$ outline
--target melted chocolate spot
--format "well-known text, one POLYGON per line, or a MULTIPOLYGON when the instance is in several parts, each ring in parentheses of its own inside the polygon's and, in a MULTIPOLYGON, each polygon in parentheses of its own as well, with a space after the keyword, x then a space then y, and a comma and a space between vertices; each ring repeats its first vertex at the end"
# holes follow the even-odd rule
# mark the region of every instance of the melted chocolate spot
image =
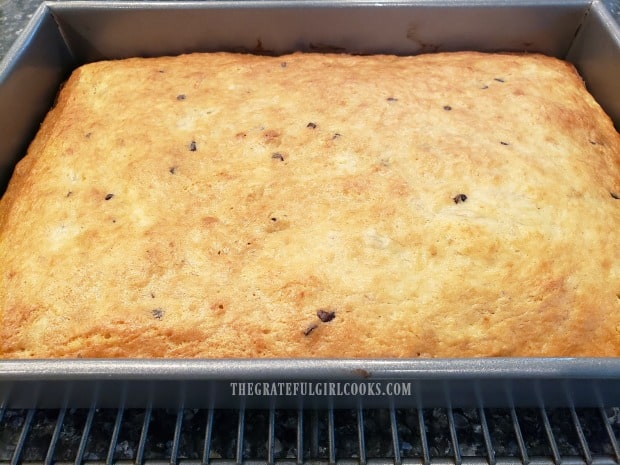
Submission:
POLYGON ((323 309, 319 309, 318 311, 317 309, 317 315, 320 320, 325 323, 332 321, 335 317, 335 311, 332 311, 323 309))
POLYGON ((463 202, 464 202, 467 200, 467 196, 464 194, 459 194, 453 198, 454 203, 457 204, 463 202))
POLYGON ((310 324, 304 331, 304 335, 307 336, 311 334, 311 332, 315 330, 318 326, 317 324, 310 324))

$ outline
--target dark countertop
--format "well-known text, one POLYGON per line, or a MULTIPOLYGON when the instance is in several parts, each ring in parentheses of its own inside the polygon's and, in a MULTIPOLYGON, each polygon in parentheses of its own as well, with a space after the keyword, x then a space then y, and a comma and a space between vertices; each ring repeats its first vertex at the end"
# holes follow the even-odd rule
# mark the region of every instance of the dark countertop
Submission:
MULTIPOLYGON (((41 2, 41 0, 0 0, 0 59, 2 59, 12 44, 18 36, 41 2)), ((620 0, 603 0, 610 10, 613 16, 620 22, 620 0)))

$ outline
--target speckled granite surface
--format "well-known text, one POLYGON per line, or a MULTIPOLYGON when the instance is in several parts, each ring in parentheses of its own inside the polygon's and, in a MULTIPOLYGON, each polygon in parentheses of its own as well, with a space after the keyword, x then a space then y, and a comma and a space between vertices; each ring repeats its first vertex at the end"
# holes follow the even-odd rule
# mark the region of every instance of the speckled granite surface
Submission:
POLYGON ((23 28, 41 2, 38 0, 0 0, 0 58, 4 57, 6 52, 23 28))
MULTIPOLYGON (((0 0, 0 59, 2 59, 25 25, 41 2, 41 0, 0 0)), ((616 19, 620 22, 620 0, 603 0, 616 19)))

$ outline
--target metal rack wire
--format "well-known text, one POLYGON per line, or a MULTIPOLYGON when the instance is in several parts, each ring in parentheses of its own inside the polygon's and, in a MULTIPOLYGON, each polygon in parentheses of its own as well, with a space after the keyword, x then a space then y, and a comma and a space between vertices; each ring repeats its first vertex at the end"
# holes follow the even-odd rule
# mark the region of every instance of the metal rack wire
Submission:
POLYGON ((0 410, 0 463, 15 465, 20 463, 61 464, 173 464, 256 465, 260 464, 367 465, 476 465, 480 464, 499 465, 610 465, 620 463, 620 409, 433 409, 275 410, 220 410, 92 409, 31 410, 0 410))

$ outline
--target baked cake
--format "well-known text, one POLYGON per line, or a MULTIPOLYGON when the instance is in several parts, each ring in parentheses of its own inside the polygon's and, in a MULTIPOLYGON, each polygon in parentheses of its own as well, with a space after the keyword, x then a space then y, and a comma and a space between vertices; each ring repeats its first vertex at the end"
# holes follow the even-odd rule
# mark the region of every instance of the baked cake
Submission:
POLYGON ((298 53, 279 57, 221 53, 97 62, 76 69, 64 86, 0 201, 0 351, 3 358, 116 357, 239 358, 273 357, 370 358, 526 356, 620 356, 620 136, 570 64, 544 55, 459 52, 404 57, 298 53))

